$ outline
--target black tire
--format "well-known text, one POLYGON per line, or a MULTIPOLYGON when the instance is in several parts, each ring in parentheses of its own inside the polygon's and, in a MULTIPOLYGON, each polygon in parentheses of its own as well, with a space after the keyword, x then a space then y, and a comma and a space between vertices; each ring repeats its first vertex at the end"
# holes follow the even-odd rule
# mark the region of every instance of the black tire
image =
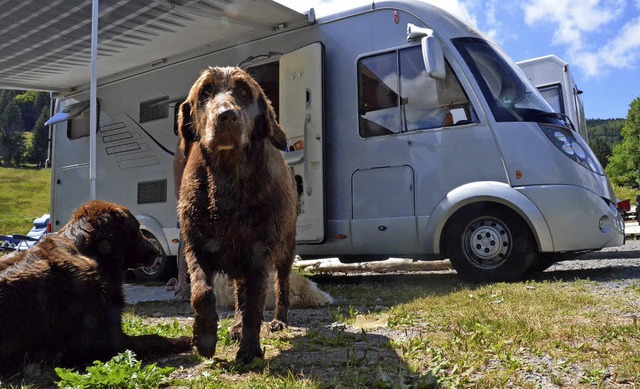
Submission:
POLYGON ((168 257, 156 237, 147 232, 142 232, 158 249, 160 253, 153 265, 149 267, 134 269, 134 273, 138 282, 162 282, 167 280, 176 274, 177 270, 177 265, 174 257, 168 257))
POLYGON ((509 209, 495 205, 482 205, 463 208, 453 216, 447 226, 445 237, 446 252, 454 269, 463 280, 475 282, 507 282, 519 280, 525 275, 537 254, 537 248, 531 232, 528 226, 521 217, 509 209))

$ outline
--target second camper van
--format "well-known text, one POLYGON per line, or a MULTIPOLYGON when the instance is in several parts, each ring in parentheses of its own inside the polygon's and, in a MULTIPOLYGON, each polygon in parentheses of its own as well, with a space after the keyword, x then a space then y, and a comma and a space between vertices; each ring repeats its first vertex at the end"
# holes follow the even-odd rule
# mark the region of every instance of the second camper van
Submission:
MULTIPOLYGON (((572 258, 581 253, 624 243, 624 228, 608 178, 583 138, 575 135, 564 116, 558 115, 509 56, 475 29, 442 10, 422 1, 383 1, 320 19, 299 15, 308 22, 294 27, 278 22, 292 11, 276 4, 268 16, 275 27, 259 39, 225 36, 226 41, 156 63, 152 68, 115 73, 98 80, 97 197, 128 206, 140 220, 143 230, 161 246, 164 255, 148 273, 149 277, 161 276, 177 252, 176 203, 170 167, 176 142, 176 110, 201 70, 209 66, 242 66, 261 82, 291 140, 286 157, 302 188, 296 251, 303 258, 337 257, 346 262, 402 257, 423 260, 448 258, 461 277, 471 280, 514 280, 551 265, 555 260, 572 258)), ((66 223, 75 207, 89 199, 88 178, 89 148, 88 87, 81 85, 57 96, 56 110, 65 114, 53 125, 51 217, 56 230, 66 223)), ((228 13, 231 23, 238 14, 228 13)))
POLYGON ((567 115, 576 130, 587 143, 588 140, 587 126, 584 111, 584 105, 581 97, 582 91, 578 87, 575 81, 569 64, 555 55, 548 55, 541 57, 535 58, 518 62, 518 66, 523 70, 527 77, 531 82, 541 93, 545 99, 556 112, 567 115))

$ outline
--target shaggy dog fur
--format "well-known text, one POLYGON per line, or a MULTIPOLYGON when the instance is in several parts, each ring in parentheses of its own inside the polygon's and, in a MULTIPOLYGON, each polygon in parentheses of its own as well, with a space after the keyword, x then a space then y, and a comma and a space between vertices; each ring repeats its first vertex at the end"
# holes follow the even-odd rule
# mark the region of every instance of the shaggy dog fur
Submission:
POLYGON ((192 87, 186 100, 180 107, 178 122, 180 148, 186 160, 181 186, 178 212, 184 243, 184 248, 191 279, 191 300, 195 313, 193 341, 202 357, 214 356, 217 339, 217 317, 213 283, 215 272, 223 272, 235 282, 236 321, 231 334, 241 339, 236 359, 245 363, 263 355, 259 341, 260 328, 263 318, 268 270, 274 266, 277 272, 275 318, 270 324, 271 331, 286 327, 289 302, 288 281, 294 256, 297 212, 297 194, 291 170, 285 162, 280 150, 285 150, 287 145, 286 135, 277 122, 273 108, 258 83, 240 68, 210 68, 204 71, 192 87))
MULTIPOLYGON (((297 273, 291 272, 289 279, 289 303, 291 308, 309 308, 327 305, 333 303, 333 298, 327 293, 319 289, 316 283, 297 273)), ((216 304, 218 307, 231 308, 235 307, 235 298, 233 282, 221 274, 216 274, 214 281, 214 290, 216 298, 216 304)), ((267 283, 267 287, 265 309, 275 309, 276 300, 275 291, 272 283, 267 283)), ((269 278, 273 279, 275 273, 269 271, 269 278)))
POLYGON ((152 265, 158 254, 157 248, 140 232, 138 221, 126 208, 102 201, 93 201, 87 203, 74 213, 69 223, 55 235, 49 235, 28 251, 20 251, 0 259, 0 369, 7 373, 29 362, 52 362, 66 366, 89 363, 95 360, 106 360, 128 348, 142 356, 152 353, 162 354, 190 350, 190 338, 167 339, 156 335, 128 336, 122 332, 121 317, 124 304, 122 285, 127 268, 152 265))

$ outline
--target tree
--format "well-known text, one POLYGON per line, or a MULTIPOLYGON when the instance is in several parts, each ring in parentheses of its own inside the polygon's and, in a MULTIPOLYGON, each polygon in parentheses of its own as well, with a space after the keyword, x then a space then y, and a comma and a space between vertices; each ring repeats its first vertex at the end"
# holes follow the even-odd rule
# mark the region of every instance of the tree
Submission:
POLYGON ((38 92, 33 103, 35 111, 37 114, 41 114, 44 108, 50 109, 50 100, 51 102, 50 94, 47 92, 38 92))
POLYGON ((22 115, 19 107, 14 101, 10 101, 0 115, 0 143, 3 147, 0 147, 0 155, 5 165, 19 166, 22 162, 23 156, 25 150, 24 137, 24 126, 22 120, 22 115))
POLYGON ((601 138, 597 138, 589 142, 592 150, 602 166, 606 168, 610 155, 611 157, 612 151, 609 146, 606 141, 601 138))
POLYGON ((44 124, 50 115, 48 106, 44 106, 41 110, 41 113, 34 127, 33 131, 33 135, 29 158, 30 162, 35 164, 39 167, 45 167, 48 149, 48 143, 49 129, 44 124))
POLYGON ((622 142, 614 146, 613 151, 606 168, 606 172, 612 182, 618 185, 629 186, 637 186, 640 182, 640 96, 631 103, 625 123, 621 133, 623 139, 622 142))
POLYGON ((11 100, 13 100, 15 96, 19 93, 19 91, 11 90, 0 90, 0 114, 3 114, 2 113, 11 100))
POLYGON ((36 110, 34 103, 39 92, 31 91, 26 91, 26 92, 19 94, 14 97, 14 101, 16 102, 19 107, 22 114, 22 118, 25 131, 31 131, 33 128, 37 119, 37 117, 40 113, 41 109, 36 110))

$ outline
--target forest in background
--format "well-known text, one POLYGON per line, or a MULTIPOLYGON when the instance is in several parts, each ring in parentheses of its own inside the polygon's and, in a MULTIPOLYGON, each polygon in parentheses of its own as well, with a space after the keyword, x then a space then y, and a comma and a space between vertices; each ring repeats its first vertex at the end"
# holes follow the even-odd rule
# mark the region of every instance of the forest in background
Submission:
POLYGON ((48 129, 44 124, 50 116, 50 96, 48 92, 5 90, 0 90, 0 166, 9 167, 22 167, 27 166, 44 167, 47 159, 48 137, 48 129))
POLYGON ((611 156, 613 147, 622 141, 621 132, 626 120, 622 118, 614 118, 612 119, 587 119, 587 124, 589 141, 589 145, 600 162, 605 168, 608 163, 608 158, 611 156))

